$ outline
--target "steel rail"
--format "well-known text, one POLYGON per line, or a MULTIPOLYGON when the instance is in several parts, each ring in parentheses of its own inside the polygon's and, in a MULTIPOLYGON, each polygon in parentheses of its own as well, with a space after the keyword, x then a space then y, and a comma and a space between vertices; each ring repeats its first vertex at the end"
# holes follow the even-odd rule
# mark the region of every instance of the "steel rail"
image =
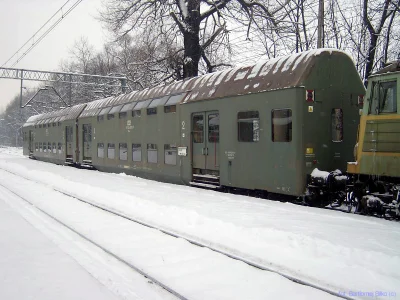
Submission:
MULTIPOLYGON (((98 243, 73 228, 47 212, 34 204, 30 201, 15 192, 0 182, 0 186, 4 188, 19 198, 44 214, 61 225, 67 228, 85 240, 89 242, 102 250, 111 256, 143 276, 149 279, 153 282, 173 295, 182 300, 190 300, 179 293, 161 282, 154 277, 120 257, 98 243)), ((11 172, 9 172, 17 176, 19 176, 11 172)), ((34 181, 29 179, 28 179, 24 178, 27 180, 34 181)), ((7 172, 7 170, 1 169, 7 172)))
POLYGON ((201 247, 206 248, 235 260, 240 261, 258 269, 274 273, 279 275, 296 283, 316 289, 340 298, 350 300, 354 300, 357 298, 350 297, 333 290, 294 276, 287 274, 283 272, 259 263, 255 262, 250 259, 239 256, 213 246, 205 244, 200 241, 169 229, 162 228, 139 219, 131 217, 120 212, 118 212, 98 204, 93 203, 77 196, 46 184, 23 176, 2 168, 0 168, 2 170, 25 179, 51 188, 55 191, 89 205, 117 216, 136 223, 149 228, 157 230, 167 235, 177 238, 183 239, 194 245, 201 247))

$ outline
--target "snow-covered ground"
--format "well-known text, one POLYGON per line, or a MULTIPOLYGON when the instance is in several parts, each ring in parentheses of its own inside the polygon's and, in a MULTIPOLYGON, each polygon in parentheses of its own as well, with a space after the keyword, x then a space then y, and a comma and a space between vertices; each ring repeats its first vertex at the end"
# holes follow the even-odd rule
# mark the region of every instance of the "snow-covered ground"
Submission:
MULTIPOLYGON (((110 174, 61 166, 30 160, 22 156, 20 149, 1 148, 0 153, 0 179, 2 184, 8 185, 23 194, 32 197, 35 187, 30 191, 27 183, 18 187, 18 181, 3 170, 8 170, 45 184, 74 193, 88 200, 119 211, 125 214, 204 242, 219 248, 250 258, 254 261, 292 276, 299 277, 356 298, 372 299, 378 294, 380 299, 395 299, 400 292, 400 224, 379 219, 330 211, 259 199, 155 182, 121 174, 110 174)), ((285 281, 277 280, 274 284, 277 288, 274 299, 282 298, 278 291, 287 290, 285 281)), ((59 201, 60 196, 50 194, 44 195, 42 189, 35 197, 41 203, 50 196, 59 201)), ((306 290, 301 290, 307 298, 321 298, 317 294, 313 294, 306 290)), ((91 270, 91 274, 95 277, 96 270, 91 270)))

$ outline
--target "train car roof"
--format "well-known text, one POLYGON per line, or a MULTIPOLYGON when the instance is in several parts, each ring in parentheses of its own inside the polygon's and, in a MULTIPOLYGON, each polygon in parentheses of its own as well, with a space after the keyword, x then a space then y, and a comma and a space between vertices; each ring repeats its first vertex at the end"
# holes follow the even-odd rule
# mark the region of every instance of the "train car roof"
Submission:
POLYGON ((80 104, 73 106, 69 107, 59 110, 32 116, 28 118, 28 120, 24 123, 23 127, 34 126, 34 125, 50 123, 54 122, 70 120, 75 119, 79 116, 84 108, 85 108, 87 104, 80 104))
MULTIPOLYGON (((188 103, 196 101, 207 100, 256 93, 273 90, 303 86, 305 82, 310 75, 314 66, 320 57, 325 57, 338 56, 345 57, 348 62, 353 62, 346 52, 334 49, 323 48, 321 49, 311 50, 282 57, 275 58, 247 66, 242 66, 175 82, 167 85, 162 85, 113 97, 93 101, 87 104, 85 108, 80 107, 77 111, 81 111, 80 117, 88 117, 98 115, 104 108, 153 99, 159 98, 169 95, 172 97, 179 95, 179 103, 188 103)), ((40 119, 54 117, 54 115, 42 114, 40 119)), ((67 117, 61 120, 69 119, 71 117, 67 117)))
POLYGON ((380 75, 388 73, 400 72, 400 60, 392 62, 390 64, 383 68, 372 74, 371 77, 376 75, 380 75))

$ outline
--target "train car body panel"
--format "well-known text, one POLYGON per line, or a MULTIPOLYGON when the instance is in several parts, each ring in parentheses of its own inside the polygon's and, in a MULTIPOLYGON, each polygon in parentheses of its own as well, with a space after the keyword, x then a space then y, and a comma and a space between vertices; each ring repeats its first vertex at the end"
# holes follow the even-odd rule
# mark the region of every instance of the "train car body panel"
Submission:
MULTIPOLYGON (((335 165, 343 167, 350 158, 353 141, 357 131, 358 115, 358 97, 366 92, 349 55, 342 52, 328 49, 319 49, 272 60, 254 65, 227 70, 141 91, 91 102, 81 112, 76 119, 63 122, 64 129, 73 127, 72 137, 65 141, 68 155, 73 155, 73 163, 88 164, 101 171, 131 174, 146 178, 175 183, 215 187, 225 186, 298 196, 304 193, 307 177, 315 167, 328 169, 335 165)), ((45 140, 44 131, 36 129, 38 133, 37 140, 45 140)), ((38 154, 39 160, 47 156, 38 154)))

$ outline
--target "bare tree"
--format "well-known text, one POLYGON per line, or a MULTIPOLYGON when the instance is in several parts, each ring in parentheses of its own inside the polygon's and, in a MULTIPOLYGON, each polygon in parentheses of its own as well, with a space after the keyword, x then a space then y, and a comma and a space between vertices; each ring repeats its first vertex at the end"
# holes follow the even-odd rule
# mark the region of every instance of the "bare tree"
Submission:
POLYGON ((276 3, 273 7, 266 1, 226 0, 166 0, 162 1, 146 0, 134 0, 130 1, 116 0, 107 0, 106 8, 102 15, 103 21, 107 23, 112 31, 120 37, 128 34, 134 30, 148 28, 176 38, 178 43, 182 40, 183 54, 183 78, 197 76, 199 72, 199 63, 202 58, 205 63, 208 72, 212 71, 217 65, 213 64, 207 55, 207 50, 218 38, 222 34, 227 32, 227 22, 238 22, 246 23, 249 28, 262 20, 270 23, 272 27, 276 28, 280 20, 275 15, 285 7, 291 0, 285 0, 283 4, 276 3))

